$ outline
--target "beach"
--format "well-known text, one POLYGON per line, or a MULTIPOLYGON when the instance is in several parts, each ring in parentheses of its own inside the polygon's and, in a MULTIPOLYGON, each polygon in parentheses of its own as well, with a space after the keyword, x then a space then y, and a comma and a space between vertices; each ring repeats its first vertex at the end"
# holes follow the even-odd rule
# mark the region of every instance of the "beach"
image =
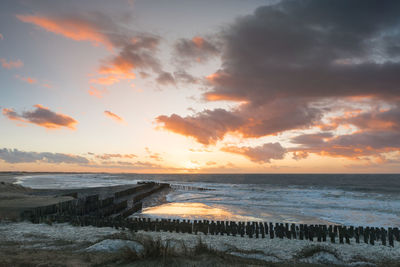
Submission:
MULTIPOLYGON (((394 248, 377 241, 374 245, 359 243, 344 244, 303 240, 295 240, 265 237, 254 238, 236 236, 186 233, 163 231, 156 232, 140 230, 136 232, 128 229, 90 226, 77 227, 67 223, 43 223, 35 224, 25 221, 19 221, 18 215, 22 210, 36 206, 43 206, 71 200, 71 196, 61 196, 75 191, 84 196, 96 193, 104 196, 134 186, 131 182, 125 185, 117 185, 110 187, 94 187, 63 189, 33 189, 14 183, 22 180, 19 174, 2 174, 0 179, 0 213, 2 217, 0 228, 2 261, 0 265, 6 266, 11 262, 22 265, 28 261, 35 262, 34 266, 46 263, 51 265, 68 266, 93 266, 97 264, 109 266, 123 266, 132 262, 149 266, 157 266, 164 263, 168 265, 222 266, 263 265, 270 264, 278 266, 296 264, 296 266, 332 265, 345 266, 395 266, 400 260, 400 243, 394 240, 394 248), (155 257, 147 257, 147 247, 158 250, 155 257), (14 256, 5 256, 12 250, 14 256)), ((132 218, 156 218, 162 214, 163 207, 177 204, 167 201, 181 190, 188 194, 187 190, 198 190, 198 184, 192 182, 193 188, 187 185, 175 184, 175 189, 143 199, 144 205, 143 211, 132 215, 132 218)), ((198 216, 213 216, 216 220, 230 216, 239 216, 229 213, 221 213, 224 209, 212 208, 187 202, 185 208, 189 207, 192 211, 187 210, 186 214, 199 213, 198 216)), ((169 212, 169 216, 182 216, 180 208, 176 213, 169 212)), ((250 217, 243 216, 235 218, 245 219, 250 217)), ((27 174, 22 177, 33 176, 27 174)))

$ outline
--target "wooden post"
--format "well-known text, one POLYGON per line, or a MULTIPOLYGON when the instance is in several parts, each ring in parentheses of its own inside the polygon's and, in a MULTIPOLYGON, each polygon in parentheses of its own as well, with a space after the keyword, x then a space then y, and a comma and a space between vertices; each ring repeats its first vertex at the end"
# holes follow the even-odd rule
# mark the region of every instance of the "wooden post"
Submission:
POLYGON ((292 235, 294 239, 297 239, 296 230, 296 225, 292 223, 291 225, 291 229, 290 232, 291 230, 291 235, 292 235))
POLYGON ((304 225, 302 224, 300 224, 299 237, 300 240, 304 240, 304 225))
POLYGON ((272 223, 269 224, 270 235, 270 239, 274 239, 274 227, 272 223))
POLYGON ((398 227, 394 227, 396 228, 393 228, 393 233, 396 239, 396 241, 400 242, 400 232, 398 227))
POLYGON ((358 226, 356 229, 355 227, 355 232, 354 232, 356 243, 359 244, 360 242, 360 229, 358 226))
POLYGON ((375 236, 376 238, 375 234, 375 230, 376 229, 372 228, 370 230, 370 244, 373 245, 374 245, 375 241, 375 236))
POLYGON ((370 229, 369 227, 366 227, 364 231, 363 240, 364 238, 364 243, 368 244, 370 229))
POLYGON ((388 234, 389 246, 394 247, 394 240, 393 229, 391 228, 388 229, 388 234))

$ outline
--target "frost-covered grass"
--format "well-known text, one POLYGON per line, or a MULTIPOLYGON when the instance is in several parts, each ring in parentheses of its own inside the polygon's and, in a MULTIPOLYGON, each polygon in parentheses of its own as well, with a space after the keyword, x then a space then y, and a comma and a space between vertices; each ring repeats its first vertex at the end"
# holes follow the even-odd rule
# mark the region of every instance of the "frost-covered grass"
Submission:
POLYGON ((222 263, 231 260, 235 263, 245 260, 249 261, 253 264, 259 264, 263 262, 287 264, 314 264, 355 266, 368 264, 384 266, 390 266, 400 262, 400 243, 396 242, 394 248, 378 244, 374 246, 362 243, 342 244, 333 244, 326 242, 321 243, 302 240, 248 238, 216 235, 191 234, 163 232, 150 232, 140 231, 136 233, 128 230, 123 231, 111 228, 81 227, 74 227, 68 224, 33 224, 25 222, 17 223, 0 223, 0 250, 15 247, 24 249, 65 250, 91 253, 97 250, 85 250, 90 247, 95 248, 100 246, 103 252, 121 253, 116 257, 126 261, 141 261, 151 259, 158 259, 158 263, 162 262, 169 258, 183 258, 191 261, 197 259, 198 255, 206 255, 215 259, 222 259, 222 263), (140 251, 131 247, 136 241, 144 248, 140 251), (126 248, 122 244, 130 244, 130 248, 126 248))

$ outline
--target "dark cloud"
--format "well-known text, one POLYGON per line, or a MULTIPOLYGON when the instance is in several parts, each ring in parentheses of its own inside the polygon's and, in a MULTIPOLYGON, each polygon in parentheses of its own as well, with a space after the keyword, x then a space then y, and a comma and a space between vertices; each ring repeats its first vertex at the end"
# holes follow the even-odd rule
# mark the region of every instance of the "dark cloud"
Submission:
POLYGON ((35 109, 32 111, 25 111, 20 114, 11 109, 3 108, 3 115, 11 120, 15 120, 23 122, 35 124, 46 128, 53 129, 57 129, 63 127, 69 128, 71 129, 75 129, 75 126, 78 122, 74 119, 66 115, 59 113, 54 112, 47 108, 41 105, 34 105, 35 109))
POLYGON ((174 114, 170 116, 160 116, 156 118, 157 122, 163 125, 164 128, 174 132, 188 136, 194 137, 199 143, 208 144, 214 143, 218 140, 222 139, 227 132, 235 130, 243 124, 242 119, 223 109, 217 109, 213 110, 206 110, 193 116, 189 116, 184 118, 178 115, 174 114))
POLYGON ((220 51, 216 44, 211 41, 199 36, 196 36, 191 39, 187 39, 183 38, 177 41, 174 46, 174 52, 176 55, 174 59, 182 63, 186 63, 186 65, 190 65, 194 62, 201 63, 205 62, 211 58, 216 56, 220 54, 220 51))
POLYGON ((356 128, 352 133, 340 135, 335 135, 329 132, 310 134, 305 134, 297 136, 291 139, 291 142, 300 146, 290 149, 297 154, 293 155, 299 159, 298 155, 312 153, 331 156, 352 158, 355 159, 369 156, 376 157, 383 157, 385 152, 400 151, 400 108, 398 104, 389 108, 383 109, 377 108, 364 112, 360 112, 345 116, 333 118, 334 125, 346 125, 356 128))
POLYGON ((57 164, 61 163, 72 164, 88 164, 89 160, 84 157, 75 155, 65 154, 60 153, 40 152, 29 152, 21 151, 17 149, 8 149, 4 148, 0 150, 0 159, 8 163, 27 163, 36 162, 53 163, 57 164))
POLYGON ((174 78, 171 73, 167 72, 161 72, 156 79, 156 81, 158 84, 165 85, 175 85, 176 83, 174 78))
POLYGON ((261 146, 253 147, 243 147, 231 146, 223 147, 221 150, 225 152, 233 153, 245 156, 250 160, 254 162, 261 163, 269 163, 273 159, 283 159, 286 153, 286 149, 281 146, 277 141, 276 143, 266 143, 261 146))
POLYGON ((374 109, 370 111, 366 112, 357 113, 353 115, 349 116, 339 117, 331 119, 335 125, 348 124, 352 125, 356 127, 365 131, 374 131, 378 130, 393 131, 400 132, 400 104, 399 104, 387 109, 382 110, 378 109, 374 109))
POLYGON ((207 144, 222 139, 227 132, 235 132, 245 137, 258 137, 277 134, 288 130, 309 128, 321 124, 321 120, 329 110, 315 104, 322 102, 333 102, 337 100, 359 97, 368 97, 385 101, 392 104, 400 101, 400 63, 394 56, 400 56, 396 49, 400 33, 397 29, 400 27, 400 2, 371 0, 359 1, 338 0, 334 1, 306 0, 293 1, 285 0, 272 5, 260 7, 252 14, 238 19, 219 33, 222 44, 222 61, 221 68, 207 78, 209 89, 203 96, 208 101, 233 101, 239 104, 236 108, 229 110, 206 110, 193 116, 182 117, 178 115, 160 116, 156 119, 166 129, 177 133, 196 138, 200 143, 207 144), (221 122, 221 114, 231 119, 221 122))
POLYGON ((305 134, 297 136, 291 139, 291 142, 295 144, 299 144, 309 146, 318 146, 324 143, 325 141, 323 140, 334 137, 333 136, 333 134, 328 132, 324 132, 326 133, 305 134))
POLYGON ((294 158, 299 159, 307 157, 308 153, 312 153, 326 156, 339 157, 343 157, 353 159, 358 159, 371 156, 374 157, 383 157, 384 152, 385 153, 396 151, 400 151, 400 132, 376 130, 377 131, 364 131, 332 137, 325 139, 325 137, 314 134, 307 134, 298 136, 292 139, 292 142, 301 145, 289 150, 294 152, 294 158))
POLYGON ((175 80, 182 83, 191 84, 197 84, 201 82, 202 81, 198 78, 197 78, 183 70, 179 70, 174 72, 174 76, 175 80))

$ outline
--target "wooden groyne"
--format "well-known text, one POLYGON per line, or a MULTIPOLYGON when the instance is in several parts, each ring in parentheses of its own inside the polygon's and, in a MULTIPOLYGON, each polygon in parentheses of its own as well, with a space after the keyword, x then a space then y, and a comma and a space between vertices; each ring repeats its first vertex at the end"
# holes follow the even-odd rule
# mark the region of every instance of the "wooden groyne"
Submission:
MULTIPOLYGON (((24 220, 29 220, 33 222, 41 222, 45 218, 51 215, 73 217, 79 217, 86 216, 98 218, 102 218, 110 216, 117 217, 117 216, 126 217, 142 209, 142 200, 147 197, 165 188, 169 188, 169 184, 163 183, 147 182, 131 188, 116 192, 111 196, 101 199, 100 198, 99 194, 90 195, 83 198, 79 198, 50 205, 38 207, 26 210, 21 213, 21 218, 24 220)), ((77 196, 77 194, 73 193, 69 195, 77 196)))
POLYGON ((372 245, 379 243, 385 246, 389 246, 394 247, 394 241, 400 242, 400 232, 398 227, 385 229, 385 228, 372 227, 332 225, 320 225, 298 224, 263 222, 212 221, 208 220, 192 220, 136 218, 126 218, 123 214, 113 217, 77 216, 53 214, 53 215, 42 216, 39 221, 34 221, 34 223, 44 222, 49 223, 63 223, 68 222, 75 226, 112 227, 118 229, 128 229, 132 231, 137 231, 142 230, 146 231, 186 233, 197 235, 199 233, 206 235, 227 235, 253 238, 272 239, 276 238, 283 239, 287 239, 308 240, 314 242, 327 242, 345 244, 358 243, 364 243, 372 245))

